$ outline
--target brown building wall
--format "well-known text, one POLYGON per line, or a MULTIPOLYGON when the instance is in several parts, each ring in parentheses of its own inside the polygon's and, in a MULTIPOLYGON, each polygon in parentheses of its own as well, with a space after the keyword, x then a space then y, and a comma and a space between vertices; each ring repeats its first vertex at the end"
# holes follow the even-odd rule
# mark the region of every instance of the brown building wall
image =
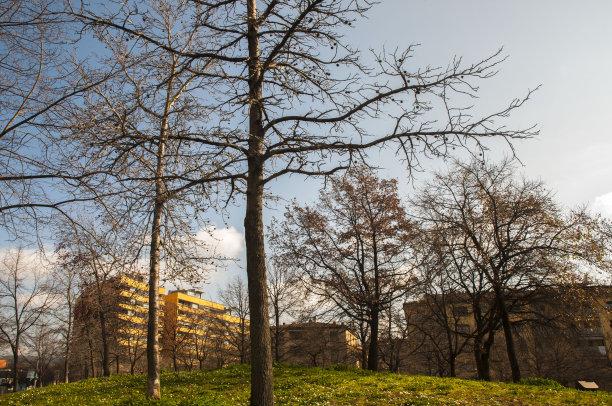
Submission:
MULTIPOLYGON (((331 365, 340 364, 358 367, 359 349, 356 337, 347 330, 345 326, 335 324, 311 322, 310 323, 286 324, 279 327, 279 361, 292 364, 313 367, 325 367, 331 365)), ((276 353, 274 338, 276 327, 272 326, 273 355, 276 353)))

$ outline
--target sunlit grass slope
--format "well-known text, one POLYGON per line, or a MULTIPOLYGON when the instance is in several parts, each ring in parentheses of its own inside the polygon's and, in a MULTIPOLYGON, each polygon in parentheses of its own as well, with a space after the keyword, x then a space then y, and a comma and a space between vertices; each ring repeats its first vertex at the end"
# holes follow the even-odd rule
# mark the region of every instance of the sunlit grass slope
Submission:
MULTIPOLYGON (((612 405, 612 394, 605 392, 583 392, 564 388, 555 383, 535 380, 532 384, 509 384, 417 376, 404 376, 387 373, 375 373, 342 367, 324 369, 277 365, 275 369, 275 397, 277 405, 612 405)), ((146 405, 150 404, 175 405, 248 405, 249 381, 249 366, 233 366, 225 368, 206 371, 169 373, 162 374, 162 402, 148 402, 144 397, 145 377, 118 375, 43 388, 0 397, 1 405, 146 405)))

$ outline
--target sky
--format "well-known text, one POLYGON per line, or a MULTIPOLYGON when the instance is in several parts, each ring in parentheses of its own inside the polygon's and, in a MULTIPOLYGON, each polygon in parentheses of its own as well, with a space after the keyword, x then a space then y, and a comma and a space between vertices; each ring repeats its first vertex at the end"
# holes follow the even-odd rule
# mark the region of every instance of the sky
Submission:
POLYGON ((543 180, 556 194, 562 204, 573 206, 598 201, 612 203, 612 197, 602 198, 612 192, 612 166, 609 162, 612 143, 608 121, 612 108, 612 76, 608 74, 612 61, 612 27, 608 19, 612 12, 612 2, 593 0, 581 2, 560 0, 516 1, 386 0, 373 9, 370 20, 357 25, 354 41, 363 44, 362 48, 401 47, 408 43, 418 43, 415 64, 442 65, 456 55, 462 56, 466 62, 481 59, 501 47, 508 58, 495 78, 483 82, 480 104, 499 106, 525 94, 527 90, 542 85, 528 103, 508 120, 508 126, 521 127, 535 123, 541 131, 536 139, 515 143, 526 176, 543 180))
MULTIPOLYGON (((466 63, 479 61, 502 47, 506 60, 495 77, 482 82, 478 105, 495 109, 506 105, 515 98, 523 97, 528 90, 541 86, 528 103, 506 121, 510 128, 523 128, 535 124, 540 131, 537 138, 514 143, 520 172, 529 178, 542 180, 556 195, 557 201, 565 207, 588 205, 593 209, 612 218, 612 164, 609 157, 612 152, 612 130, 608 122, 612 112, 612 77, 609 73, 612 65, 612 24, 608 23, 612 12, 612 1, 587 0, 582 2, 559 0, 513 0, 385 0, 371 10, 369 19, 358 23, 347 34, 347 39, 365 54, 370 49, 402 49, 411 44, 419 44, 413 59, 414 66, 445 66, 454 56, 461 56, 466 63)), ((281 216, 285 203, 293 199, 306 203, 316 198, 321 182, 293 177, 284 179, 272 185, 280 200, 265 212, 266 224, 274 216, 281 216)), ((407 197, 431 172, 417 174, 413 183, 409 182, 401 165, 388 154, 373 153, 371 157, 382 169, 382 176, 398 178, 401 193, 407 197)), ((219 284, 236 274, 244 274, 244 270, 232 264, 229 270, 212 275, 211 282, 219 284)), ((237 232, 232 237, 241 238, 243 211, 234 209, 230 221, 237 232)), ((428 170, 444 170, 446 163, 432 160, 424 165, 428 170)), ((491 151, 491 156, 500 158, 511 154, 510 150, 500 144, 499 149, 491 151)), ((244 249, 237 256, 244 265, 244 249)))
MULTIPOLYGON (((369 49, 402 49, 411 44, 419 44, 411 63, 415 66, 445 66, 454 56, 461 56, 466 63, 476 62, 492 54, 501 47, 507 59, 496 76, 481 83, 479 108, 495 110, 526 94, 529 89, 540 87, 527 104, 506 121, 509 128, 523 128, 535 124, 540 131, 538 138, 514 143, 522 174, 529 178, 542 180, 556 195, 558 202, 567 207, 586 205, 612 218, 612 165, 608 156, 612 150, 611 128, 608 123, 612 107, 612 24, 608 23, 612 12, 612 0, 586 0, 582 2, 563 0, 384 0, 370 11, 368 19, 357 23, 347 33, 347 40, 366 55, 369 49)), ((237 275, 245 276, 243 224, 244 208, 240 206, 230 208, 226 216, 211 214, 211 224, 217 227, 213 238, 203 237, 216 246, 217 252, 237 259, 224 269, 209 275, 209 284, 202 287, 208 299, 216 299, 218 288, 237 275)), ((271 185, 272 190, 280 199, 269 203, 264 215, 267 225, 274 216, 281 216, 285 204, 295 198, 303 204, 315 200, 321 181, 291 177, 279 180, 271 185)), ((401 193, 406 197, 435 170, 443 170, 446 163, 439 161, 425 162, 426 171, 417 175, 410 183, 400 163, 390 153, 374 153, 370 156, 381 169, 381 176, 398 178, 401 193)), ((508 155, 512 152, 500 144, 491 151, 493 158, 508 155)))

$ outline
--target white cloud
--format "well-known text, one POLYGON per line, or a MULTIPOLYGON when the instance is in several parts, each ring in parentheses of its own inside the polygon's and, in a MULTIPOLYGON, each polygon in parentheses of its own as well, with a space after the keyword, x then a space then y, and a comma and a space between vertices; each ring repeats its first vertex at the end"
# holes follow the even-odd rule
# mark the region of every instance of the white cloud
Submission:
POLYGON ((596 197, 593 203, 592 208, 593 212, 601 213, 602 215, 612 219, 612 192, 596 197))
MULTIPOLYGON (((37 249, 30 249, 22 248, 19 260, 20 262, 20 268, 28 270, 35 270, 41 274, 45 274, 53 268, 57 259, 57 255, 53 251, 49 250, 43 252, 37 249)), ((0 249, 0 262, 5 266, 12 266, 18 256, 19 248, 9 247, 0 249)))
POLYGON ((215 256, 231 259, 235 259, 244 251, 244 235, 234 227, 224 228, 218 228, 211 226, 199 231, 196 235, 198 239, 206 244, 209 248, 209 252, 215 256))

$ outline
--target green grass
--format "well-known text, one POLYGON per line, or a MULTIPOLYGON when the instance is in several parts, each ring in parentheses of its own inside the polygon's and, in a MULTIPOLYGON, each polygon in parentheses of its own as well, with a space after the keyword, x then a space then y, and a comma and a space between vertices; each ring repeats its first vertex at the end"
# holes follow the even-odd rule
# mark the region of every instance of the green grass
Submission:
MULTIPOLYGON (((565 388, 553 381, 532 379, 519 384, 511 384, 418 376, 405 376, 387 373, 376 373, 348 368, 306 368, 278 364, 275 368, 275 400, 277 405, 498 405, 612 405, 612 394, 605 392, 584 392, 565 388)), ((193 406, 198 405, 248 405, 250 371, 248 366, 233 366, 225 368, 204 371, 169 373, 162 373, 162 401, 148 402, 144 396, 145 376, 118 375, 47 387, 0 397, 0 404, 5 405, 173 405, 193 406)))

